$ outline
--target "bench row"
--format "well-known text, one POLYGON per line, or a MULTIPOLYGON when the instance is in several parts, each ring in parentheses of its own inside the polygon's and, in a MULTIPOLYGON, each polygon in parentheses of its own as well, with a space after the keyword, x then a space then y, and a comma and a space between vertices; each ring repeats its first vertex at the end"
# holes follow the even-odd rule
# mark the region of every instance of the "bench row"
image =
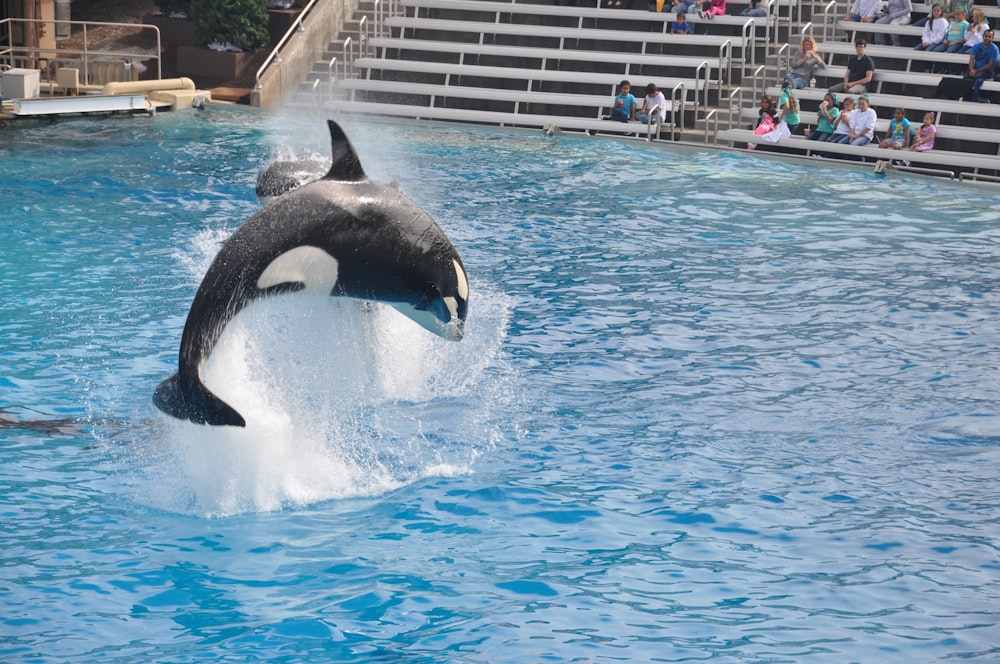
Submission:
POLYGON ((419 34, 419 30, 428 33, 454 33, 479 34, 478 43, 486 44, 485 35, 495 36, 499 35, 557 40, 558 49, 566 47, 568 41, 572 44, 581 39, 610 44, 630 43, 638 45, 644 54, 652 46, 676 45, 692 51, 700 47, 717 50, 727 43, 731 45, 735 57, 740 57, 744 63, 754 66, 756 59, 757 42, 752 21, 748 21, 740 35, 678 35, 648 32, 589 28, 562 28, 551 26, 517 24, 394 16, 386 19, 386 26, 397 30, 401 38, 419 34))
MULTIPOLYGON (((996 146, 996 152, 1000 157, 1000 130, 968 127, 935 122, 936 132, 936 138, 943 139, 969 141, 975 141, 996 146)), ((810 111, 800 113, 800 126, 816 127, 819 121, 819 113, 810 111)), ((755 123, 759 116, 759 109, 755 107, 741 109, 740 118, 747 123, 755 123)), ((876 124, 876 135, 881 138, 888 129, 890 122, 889 118, 880 117, 876 124)), ((912 124, 912 129, 916 129, 921 124, 919 121, 912 124)), ((806 135, 810 132, 802 132, 806 135)))
MULTIPOLYGON (((808 140, 803 136, 791 136, 780 140, 775 145, 807 155, 822 153, 834 153, 857 159, 867 158, 874 161, 895 159, 906 160, 914 164, 927 167, 942 167, 946 169, 971 170, 977 173, 994 174, 1000 172, 1000 157, 941 150, 931 150, 922 152, 910 151, 899 151, 880 148, 876 145, 857 146, 808 140)), ((762 144, 761 138, 748 129, 728 129, 717 132, 717 140, 729 142, 731 146, 738 144, 762 144)))
MULTIPOLYGON (((545 128, 553 127, 565 131, 573 131, 591 134, 601 133, 608 134, 632 135, 644 138, 657 138, 658 126, 635 123, 625 123, 607 120, 543 114, 516 113, 441 107, 429 107, 418 105, 388 104, 360 101, 335 101, 330 108, 337 114, 377 115, 418 119, 440 120, 498 126, 545 128)), ((672 140, 676 138, 676 132, 684 129, 680 126, 665 123, 662 132, 668 132, 672 140)))

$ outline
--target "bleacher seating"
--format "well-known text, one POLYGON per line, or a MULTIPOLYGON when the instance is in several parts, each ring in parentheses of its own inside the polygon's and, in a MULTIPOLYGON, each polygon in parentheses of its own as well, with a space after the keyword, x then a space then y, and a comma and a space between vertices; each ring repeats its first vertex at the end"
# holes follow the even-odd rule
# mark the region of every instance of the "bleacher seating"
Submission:
MULTIPOLYGON (((729 15, 706 19, 687 15, 695 34, 671 35, 668 27, 676 15, 646 11, 646 4, 636 1, 631 8, 612 8, 602 0, 580 0, 580 6, 553 4, 554 0, 384 0, 389 6, 380 31, 361 35, 362 48, 337 50, 331 45, 330 66, 318 62, 313 71, 313 95, 321 82, 322 102, 337 112, 354 112, 519 126, 558 126, 562 129, 721 144, 737 143, 749 133, 747 120, 760 91, 777 97, 779 84, 803 35, 813 35, 828 66, 815 70, 816 89, 797 90, 806 123, 814 123, 819 102, 826 88, 842 80, 855 35, 898 34, 912 42, 920 35, 921 27, 845 22, 848 0, 767 0, 765 17, 752 18, 737 15, 749 0, 729 0, 729 15), (640 102, 646 82, 656 82, 667 97, 670 113, 663 129, 605 121, 619 80, 629 79, 640 102), (341 80, 333 81, 333 57, 340 57, 341 80)), ((936 167, 1000 175, 1000 140, 996 140, 1000 105, 932 98, 943 75, 923 71, 931 64, 959 72, 969 60, 965 55, 916 51, 910 46, 885 46, 869 43, 868 52, 876 62, 876 74, 869 88, 873 104, 883 116, 900 106, 916 125, 926 110, 937 112, 940 146, 914 160, 936 167)), ((812 152, 801 135, 782 141, 783 154, 812 152)), ((849 145, 836 148, 870 158, 878 156, 849 145)), ((993 23, 1000 23, 1000 7, 984 6, 993 23)), ((1000 91, 1000 83, 990 82, 982 88, 988 92, 1000 91)), ((918 2, 914 12, 928 9, 918 2)))

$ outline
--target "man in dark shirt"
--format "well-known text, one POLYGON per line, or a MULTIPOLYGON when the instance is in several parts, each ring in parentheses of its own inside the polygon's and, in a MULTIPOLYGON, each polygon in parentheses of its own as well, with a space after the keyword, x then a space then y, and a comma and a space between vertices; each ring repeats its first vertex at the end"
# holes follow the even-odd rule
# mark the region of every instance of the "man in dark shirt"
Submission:
POLYGON ((874 72, 874 63, 871 57, 865 54, 867 43, 864 39, 858 39, 855 43, 856 52, 848 61, 843 83, 839 83, 829 88, 828 92, 837 93, 844 93, 861 94, 867 92, 867 87, 871 82, 874 72))

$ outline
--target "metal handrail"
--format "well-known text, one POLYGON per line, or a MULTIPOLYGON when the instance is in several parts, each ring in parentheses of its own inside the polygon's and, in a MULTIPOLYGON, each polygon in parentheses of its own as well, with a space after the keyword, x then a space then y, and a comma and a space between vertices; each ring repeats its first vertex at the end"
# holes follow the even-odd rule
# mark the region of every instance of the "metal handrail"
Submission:
MULTIPOLYGON (((83 21, 69 21, 49 19, 8 18, 0 20, 0 26, 7 25, 7 48, 0 48, 0 59, 7 58, 12 61, 16 59, 36 59, 50 62, 56 60, 67 60, 65 56, 82 55, 84 80, 89 76, 89 62, 91 57, 120 57, 131 60, 142 59, 147 60, 156 59, 157 79, 162 79, 162 60, 160 54, 162 50, 160 30, 158 26, 147 24, 83 21), (57 24, 69 24, 71 31, 73 26, 82 26, 83 34, 83 49, 66 49, 42 47, 14 47, 13 42, 13 30, 10 28, 16 24, 57 24), (136 28, 142 30, 153 29, 156 39, 156 54, 140 54, 130 51, 96 51, 88 49, 88 26, 97 28, 102 26, 136 28)), ((49 79, 46 71, 46 82, 49 79)))
POLYGON ((343 61, 342 77, 346 79, 349 72, 349 68, 353 63, 352 38, 349 36, 345 38, 342 49, 343 61))
POLYGON ((838 5, 837 0, 830 0, 823 8, 822 14, 823 20, 822 41, 828 41, 836 36, 836 28, 835 26, 838 15, 838 5))
POLYGON ((705 130, 703 139, 705 145, 709 145, 709 135, 717 136, 718 132, 718 109, 711 109, 704 119, 705 130))
MULTIPOLYGON (((735 116, 739 119, 739 115, 742 111, 742 88, 737 87, 730 93, 728 103, 728 129, 732 129, 734 124, 733 120, 734 112, 738 115, 735 116)), ((716 135, 717 133, 717 125, 716 127, 716 135)))
POLYGON ((359 35, 358 53, 358 57, 364 57, 368 55, 368 46, 369 42, 368 27, 368 16, 365 15, 360 18, 358 31, 359 35))
POLYGON ((328 101, 332 102, 334 98, 336 76, 337 56, 332 56, 328 64, 328 101))
POLYGON ((261 90, 261 79, 266 69, 272 65, 280 62, 280 52, 293 37, 297 34, 304 31, 304 20, 320 0, 311 0, 298 15, 295 20, 265 59, 255 74, 255 90, 261 90))

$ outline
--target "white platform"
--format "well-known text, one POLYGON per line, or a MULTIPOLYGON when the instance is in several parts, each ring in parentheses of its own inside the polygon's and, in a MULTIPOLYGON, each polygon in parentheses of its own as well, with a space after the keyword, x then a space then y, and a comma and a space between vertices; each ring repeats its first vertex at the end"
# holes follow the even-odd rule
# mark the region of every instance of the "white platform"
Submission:
POLYGON ((11 103, 14 115, 21 116, 34 116, 112 112, 144 112, 150 110, 150 103, 144 94, 126 94, 109 96, 86 96, 13 100, 11 103))

